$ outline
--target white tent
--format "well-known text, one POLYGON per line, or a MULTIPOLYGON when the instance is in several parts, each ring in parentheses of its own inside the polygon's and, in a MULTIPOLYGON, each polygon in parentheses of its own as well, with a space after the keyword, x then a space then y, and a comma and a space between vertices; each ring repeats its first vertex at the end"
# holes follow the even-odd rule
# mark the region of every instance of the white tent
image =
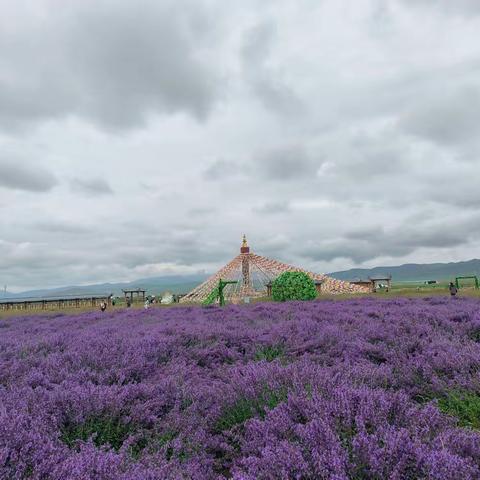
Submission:
POLYGON ((172 304, 174 301, 174 297, 172 293, 170 292, 165 292, 162 296, 160 303, 163 304, 172 304))

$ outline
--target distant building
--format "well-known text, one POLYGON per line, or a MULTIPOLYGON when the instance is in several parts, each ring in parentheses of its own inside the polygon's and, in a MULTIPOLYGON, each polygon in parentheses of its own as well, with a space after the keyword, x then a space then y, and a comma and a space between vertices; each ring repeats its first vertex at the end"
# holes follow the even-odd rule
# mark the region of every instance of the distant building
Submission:
POLYGON ((352 281, 349 283, 367 288, 372 292, 375 292, 379 288, 384 288, 391 289, 391 284, 392 276, 390 275, 388 276, 380 276, 370 277, 366 280, 360 279, 352 281))

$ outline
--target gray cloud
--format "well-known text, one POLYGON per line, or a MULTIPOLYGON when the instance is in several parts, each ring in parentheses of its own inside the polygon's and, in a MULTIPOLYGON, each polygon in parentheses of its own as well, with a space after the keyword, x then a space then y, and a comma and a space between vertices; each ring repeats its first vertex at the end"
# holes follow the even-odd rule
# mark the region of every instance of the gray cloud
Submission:
POLYGON ((389 177, 409 171, 410 152, 408 145, 398 144, 398 139, 394 138, 390 135, 371 137, 363 134, 354 136, 350 143, 350 155, 340 161, 343 176, 350 176, 357 180, 360 178, 364 179, 367 177, 389 177))
POLYGON ((291 179, 306 178, 314 177, 321 162, 316 162, 310 158, 306 152, 301 146, 295 145, 291 146, 280 147, 261 153, 254 160, 255 170, 265 179, 277 181, 286 181, 291 179))
POLYGON ((41 243, 23 242, 16 243, 0 240, 0 244, 3 254, 0 258, 0 267, 13 277, 10 271, 17 272, 24 272, 25 268, 30 271, 35 270, 46 269, 69 266, 75 263, 75 259, 64 250, 60 249, 54 252, 49 251, 45 249, 46 245, 41 243))
POLYGON ((200 217, 204 217, 209 216, 213 214, 217 211, 215 208, 211 207, 194 207, 196 208, 192 208, 188 211, 189 215, 200 217))
POLYGON ((292 115, 304 113, 306 109, 304 104, 294 90, 285 79, 282 70, 271 66, 268 61, 273 49, 273 45, 276 35, 276 25, 270 21, 266 21, 247 30, 244 35, 244 41, 241 53, 245 76, 252 90, 267 109, 283 115, 292 115))
POLYGON ((422 248, 446 248, 468 244, 480 231, 480 216, 475 215, 457 219, 449 220, 450 227, 446 229, 443 223, 424 222, 421 226, 412 226, 409 221, 404 225, 388 230, 380 226, 369 227, 348 232, 343 237, 336 240, 307 245, 302 251, 302 255, 317 261, 321 260, 328 261, 339 258, 348 258, 357 263, 361 263, 385 256, 392 257, 402 257, 422 248))
POLYGON ((60 234, 65 234, 80 235, 92 233, 92 229, 84 226, 75 224, 70 221, 50 220, 45 220, 47 221, 42 221, 35 224, 35 229, 38 231, 44 232, 55 235, 60 234))
MULTIPOLYGON (((0 249, 5 254, 0 257, 0 268, 2 272, 2 281, 9 285, 19 285, 19 278, 28 276, 20 283, 26 287, 44 286, 112 280, 113 277, 119 279, 132 279, 175 272, 193 273, 203 269, 197 266, 199 257, 203 262, 226 261, 236 254, 236 249, 217 238, 205 239, 194 229, 170 231, 155 223, 133 222, 111 224, 97 223, 94 229, 76 228, 74 224, 62 220, 42 222, 35 224, 36 241, 8 241, 0 238, 0 249), (55 248, 51 248, 56 238, 60 239, 55 248), (68 233, 68 242, 63 241, 68 233)), ((16 224, 17 231, 29 226, 16 224)))
POLYGON ((480 121, 480 58, 478 2, 361 0, 349 3, 349 14, 345 16, 345 2, 322 0, 225 2, 220 0, 137 1, 107 0, 12 2, 0 1, 0 148, 9 155, 9 162, 0 161, 0 204, 1 280, 14 289, 36 286, 135 279, 171 272, 212 271, 237 254, 242 234, 246 233, 253 251, 317 271, 343 270, 359 264, 452 261, 478 256, 480 245, 477 212, 479 207, 480 121), (48 191, 48 196, 25 193, 48 191), (57 178, 67 180, 56 188, 57 178))
MULTIPOLYGON (((463 184, 459 183, 457 188, 451 188, 452 182, 448 185, 445 185, 445 189, 441 189, 438 184, 436 188, 432 188, 431 198, 439 203, 446 204, 463 209, 465 208, 472 209, 478 209, 480 206, 480 192, 478 186, 478 181, 476 180, 467 185, 465 181, 463 184)), ((448 184, 448 182, 444 183, 448 184)))
POLYGON ((262 205, 254 207, 253 211, 257 213, 268 215, 273 215, 286 213, 290 211, 290 206, 288 202, 284 201, 280 201, 278 202, 267 202, 262 205))
POLYGON ((467 16, 473 14, 480 14, 480 3, 476 0, 457 0, 453 1, 447 0, 400 0, 405 4, 414 7, 427 7, 442 12, 451 12, 461 14, 467 16))
POLYGON ((241 167, 238 163, 231 161, 223 159, 219 159, 210 164, 204 171, 203 175, 206 180, 222 180, 230 178, 239 176, 241 173, 241 167))
POLYGON ((451 171, 447 171, 443 169, 441 174, 437 172, 429 176, 430 180, 424 194, 432 201, 442 204, 442 209, 446 205, 453 207, 458 211, 473 210, 477 210, 480 206, 480 191, 478 187, 478 161, 468 163, 456 162, 451 167, 451 171))
POLYGON ((345 234, 345 238, 349 240, 373 241, 384 236, 384 229, 380 226, 377 225, 373 226, 367 226, 347 231, 345 234))
POLYGON ((401 117, 399 124, 404 131, 431 140, 440 144, 455 145, 478 139, 480 132, 480 89, 473 87, 462 89, 446 96, 438 96, 432 99, 420 100, 419 104, 401 117))
POLYGON ((12 163, 14 162, 0 160, 0 186, 9 189, 20 190, 34 192, 45 192, 49 191, 59 183, 54 174, 47 169, 34 165, 27 165, 20 162, 12 163))
POLYGON ((208 40, 208 31, 211 27, 206 10, 192 2, 157 2, 146 0, 134 5, 127 2, 82 2, 69 9, 59 9, 56 15, 46 16, 34 29, 19 28, 10 34, 0 32, 0 66, 10 74, 0 77, 0 125, 7 129, 17 126, 21 127, 37 121, 76 115, 93 121, 111 129, 138 127, 145 123, 151 114, 186 112, 202 120, 209 113, 217 97, 218 77, 215 66, 202 61, 202 47, 208 40))
POLYGON ((110 195, 114 193, 112 188, 106 180, 102 178, 83 179, 77 178, 71 179, 70 185, 73 192, 89 195, 99 196, 104 195, 110 195))

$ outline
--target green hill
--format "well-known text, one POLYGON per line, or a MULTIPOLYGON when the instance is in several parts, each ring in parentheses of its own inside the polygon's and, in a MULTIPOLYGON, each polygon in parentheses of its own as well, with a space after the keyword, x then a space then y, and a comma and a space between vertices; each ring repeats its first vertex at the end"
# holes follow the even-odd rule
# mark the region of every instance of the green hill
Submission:
POLYGON ((473 259, 468 261, 445 263, 421 264, 406 264, 398 266, 388 266, 376 267, 368 269, 358 268, 330 273, 329 275, 340 280, 350 280, 365 279, 369 277, 391 275, 394 282, 423 281, 431 280, 444 281, 453 280, 456 276, 471 275, 476 275, 480 277, 480 259, 473 259))

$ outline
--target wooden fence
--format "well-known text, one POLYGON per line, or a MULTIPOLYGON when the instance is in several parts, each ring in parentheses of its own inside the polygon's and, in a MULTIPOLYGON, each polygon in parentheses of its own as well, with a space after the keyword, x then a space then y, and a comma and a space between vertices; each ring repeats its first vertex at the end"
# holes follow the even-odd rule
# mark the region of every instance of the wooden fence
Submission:
POLYGON ((96 307, 105 301, 109 306, 111 303, 111 297, 106 295, 104 296, 98 296, 59 298, 48 298, 40 299, 36 298, 28 299, 0 299, 0 311, 11 310, 44 310, 69 308, 96 307))

